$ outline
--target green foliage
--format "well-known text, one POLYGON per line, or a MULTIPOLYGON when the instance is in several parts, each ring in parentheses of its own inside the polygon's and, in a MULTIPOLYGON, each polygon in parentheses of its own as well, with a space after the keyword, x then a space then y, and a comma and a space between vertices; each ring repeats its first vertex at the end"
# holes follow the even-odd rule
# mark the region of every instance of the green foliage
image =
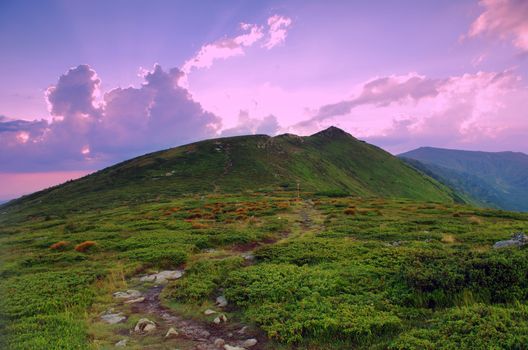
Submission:
POLYGON ((125 258, 139 262, 146 266, 154 266, 164 268, 175 268, 185 263, 187 259, 187 252, 186 252, 180 248, 174 248, 159 246, 155 247, 145 248, 133 250, 120 254, 120 258, 125 258))

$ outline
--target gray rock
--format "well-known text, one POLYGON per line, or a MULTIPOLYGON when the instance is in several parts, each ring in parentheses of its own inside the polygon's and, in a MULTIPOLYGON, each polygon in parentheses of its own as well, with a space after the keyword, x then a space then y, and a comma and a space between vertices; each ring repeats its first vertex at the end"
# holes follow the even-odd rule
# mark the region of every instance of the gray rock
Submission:
POLYGON ((179 334, 177 330, 172 327, 170 327, 165 336, 165 338, 173 338, 178 336, 179 334))
POLYGON ((125 316, 121 313, 109 313, 102 315, 101 318, 103 321, 109 324, 116 324, 124 321, 125 319, 126 321, 126 316, 125 316))
POLYGON ((497 242, 493 245, 493 248, 497 249, 501 248, 514 247, 520 247, 525 245, 528 244, 528 236, 521 232, 518 232, 513 234, 511 239, 497 242))
POLYGON ((219 316, 215 318, 213 322, 216 324, 218 324, 227 322, 228 319, 227 318, 224 314, 223 314, 219 315, 219 316))
POLYGON ((117 347, 125 347, 127 345, 128 339, 123 339, 119 341, 114 345, 117 347))
POLYGON ((224 339, 220 338, 216 338, 214 341, 214 346, 216 346, 218 348, 222 348, 225 344, 225 343, 224 339))
POLYGON ((141 292, 137 291, 138 290, 129 289, 129 290, 122 292, 124 291, 120 291, 113 293, 113 297, 115 298, 122 299, 127 299, 138 298, 141 296, 141 292))
POLYGON ((227 298, 226 300, 225 296, 221 295, 216 298, 216 305, 219 307, 224 307, 228 305, 227 298))
POLYGON ((208 309, 204 311, 204 315, 210 316, 208 315, 216 314, 217 312, 211 309, 208 309))
POLYGON ((125 301, 125 304, 131 304, 143 302, 145 299, 145 297, 140 297, 138 298, 125 301))
POLYGON ((245 348, 236 346, 232 346, 227 344, 224 345, 224 350, 246 350, 245 348))
POLYGON ((146 318, 141 318, 137 323, 134 329, 135 332, 140 333, 144 332, 147 333, 152 331, 156 329, 156 324, 152 321, 146 318))
POLYGON ((173 280, 178 279, 182 277, 184 273, 184 271, 180 270, 166 270, 155 274, 152 274, 141 277, 140 280, 142 282, 153 282, 163 284, 167 283, 169 280, 173 280))
POLYGON ((257 339, 251 338, 252 339, 248 339, 242 342, 241 345, 242 347, 247 348, 254 346, 258 343, 257 339))

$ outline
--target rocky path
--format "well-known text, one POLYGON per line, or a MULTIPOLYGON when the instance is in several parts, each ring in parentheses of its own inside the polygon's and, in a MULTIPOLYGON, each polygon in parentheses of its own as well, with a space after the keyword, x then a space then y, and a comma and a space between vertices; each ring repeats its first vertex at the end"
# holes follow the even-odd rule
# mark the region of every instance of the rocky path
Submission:
MULTIPOLYGON (((247 326, 228 319, 224 312, 227 306, 227 302, 222 296, 218 297, 215 309, 203 310, 204 314, 194 318, 186 317, 163 305, 160 299, 160 295, 167 283, 183 277, 185 270, 173 270, 135 277, 127 281, 128 289, 115 292, 113 296, 114 303, 104 314, 100 315, 100 321, 109 324, 121 324, 133 317, 139 319, 134 326, 126 330, 121 329, 117 331, 121 338, 113 347, 119 348, 142 349, 215 350, 221 349, 228 350, 265 350, 266 338, 262 333, 247 326)), ((323 227, 318 222, 318 213, 311 201, 302 201, 297 212, 298 234, 303 235, 317 232, 323 227)), ((266 241, 234 247, 230 253, 239 255, 245 258, 248 265, 253 263, 253 252, 257 247, 275 243, 275 241, 266 241)))

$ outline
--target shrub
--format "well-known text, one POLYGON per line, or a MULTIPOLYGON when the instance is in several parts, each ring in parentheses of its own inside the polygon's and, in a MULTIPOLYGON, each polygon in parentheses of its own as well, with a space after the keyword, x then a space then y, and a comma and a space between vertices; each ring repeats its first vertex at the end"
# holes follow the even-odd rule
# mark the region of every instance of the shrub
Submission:
POLYGON ((81 243, 76 245, 74 249, 78 252, 86 252, 93 247, 96 246, 96 242, 94 241, 85 241, 81 243))
POLYGON ((53 244, 49 247, 52 250, 64 250, 68 245, 69 247, 69 242, 65 241, 59 241, 53 244))
POLYGON ((349 215, 355 215, 356 213, 356 212, 355 208, 349 207, 351 208, 348 208, 344 210, 344 214, 349 215))
POLYGON ((156 266, 162 268, 173 268, 181 265, 185 263, 187 259, 187 254, 184 250, 176 248, 155 246, 155 247, 138 249, 122 253, 120 256, 131 260, 140 262, 147 266, 156 266))

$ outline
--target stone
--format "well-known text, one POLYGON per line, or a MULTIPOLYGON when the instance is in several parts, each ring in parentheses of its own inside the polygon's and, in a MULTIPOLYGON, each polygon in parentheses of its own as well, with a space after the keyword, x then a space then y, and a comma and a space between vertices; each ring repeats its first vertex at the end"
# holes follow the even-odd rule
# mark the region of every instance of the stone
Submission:
POLYGON ((179 334, 177 330, 176 332, 176 329, 172 327, 170 327, 165 336, 165 338, 173 338, 178 336, 179 334))
POLYGON ((125 316, 121 313, 109 313, 101 316, 101 319, 105 322, 109 324, 116 324, 124 321, 125 319, 126 321, 126 316, 125 316))
POLYGON ((210 316, 208 315, 216 314, 217 312, 211 309, 208 309, 204 311, 204 315, 210 316))
POLYGON ((125 301, 125 304, 131 304, 143 302, 145 299, 145 297, 140 297, 138 298, 125 301))
POLYGON ((242 342, 241 345, 242 347, 247 348, 254 346, 258 343, 257 339, 251 338, 252 339, 248 339, 242 342))
POLYGON ((493 245, 493 248, 497 249, 501 248, 514 247, 520 247, 525 245, 528 244, 528 236, 521 232, 518 232, 513 234, 511 239, 497 242, 493 245))
POLYGON ((219 316, 215 318, 213 322, 216 324, 224 323, 228 320, 225 314, 223 314, 219 315, 219 316))
POLYGON ((157 283, 164 284, 171 280, 175 280, 181 278, 185 272, 181 270, 165 270, 158 273, 154 274, 147 275, 140 278, 141 283, 142 282, 153 282, 157 283))
POLYGON ((115 344, 115 347, 125 347, 127 345, 128 339, 123 339, 119 341, 115 344))
POLYGON ((248 328, 248 326, 243 326, 239 331, 238 329, 237 334, 243 335, 244 334, 245 334, 248 328))
POLYGON ((224 346, 224 350, 247 350, 242 347, 234 346, 233 346, 226 344, 224 346))
POLYGON ((152 321, 146 318, 141 318, 137 323, 134 329, 134 331, 139 333, 144 332, 150 332, 156 329, 156 324, 152 321))
POLYGON ((122 299, 127 299, 138 298, 141 296, 141 292, 140 292, 136 290, 129 289, 129 290, 122 292, 124 291, 121 291, 113 293, 113 297, 115 298, 122 299))
POLYGON ((227 298, 226 300, 225 296, 221 295, 216 298, 216 305, 219 307, 224 307, 228 305, 227 298))
POLYGON ((220 338, 216 338, 214 341, 214 346, 216 346, 218 348, 222 348, 225 344, 225 343, 224 339, 220 338))

